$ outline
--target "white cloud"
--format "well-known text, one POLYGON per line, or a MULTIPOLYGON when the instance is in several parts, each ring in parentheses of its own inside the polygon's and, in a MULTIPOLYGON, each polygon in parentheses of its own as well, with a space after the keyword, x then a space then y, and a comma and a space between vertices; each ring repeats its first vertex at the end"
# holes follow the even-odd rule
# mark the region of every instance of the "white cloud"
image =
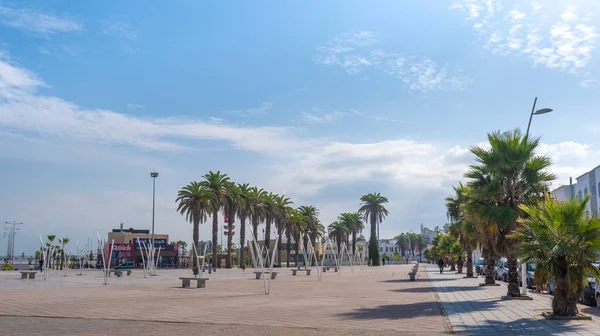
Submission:
POLYGON ((48 12, 33 8, 10 6, 4 3, 0 5, 0 23, 8 27, 14 28, 22 31, 42 35, 50 35, 55 33, 77 31, 83 31, 83 25, 71 17, 67 16, 58 16, 48 12))
POLYGON ((137 104, 126 104, 125 106, 130 109, 146 109, 147 107, 145 105, 137 104))
MULTIPOLYGON (((23 132, 34 132, 40 134, 108 144, 122 144, 145 149, 167 151, 189 149, 189 147, 178 144, 177 138, 196 140, 213 140, 230 142, 236 148, 261 152, 278 152, 283 148, 287 149, 297 143, 286 136, 290 129, 279 127, 245 127, 216 124, 199 120, 180 118, 162 118, 144 119, 103 109, 87 109, 57 97, 35 95, 35 89, 44 83, 28 70, 0 61, 0 126, 12 130, 23 132)), ((265 104, 263 109, 271 105, 265 104)))
POLYGON ((100 32, 103 34, 122 39, 129 40, 135 40, 137 37, 137 32, 133 26, 123 20, 116 18, 112 18, 108 20, 99 21, 105 28, 100 32))
MULTIPOLYGON (((338 111, 334 111, 330 112, 326 112, 320 114, 314 113, 301 112, 301 116, 304 121, 315 124, 322 123, 329 123, 339 119, 343 117, 345 113, 338 111)), ((318 110, 313 109, 313 112, 316 112, 318 110)))
POLYGON ((544 7, 536 1, 458 0, 450 7, 464 11, 468 22, 477 21, 473 25, 473 29, 477 31, 486 42, 486 46, 492 53, 502 55, 520 55, 526 57, 534 64, 573 73, 587 66, 592 58, 598 40, 597 27, 589 22, 594 14, 587 8, 580 8, 569 5, 562 7, 544 7))
POLYGON ((415 56, 404 56, 398 53, 385 51, 380 49, 373 49, 372 46, 378 42, 378 35, 373 32, 354 32, 347 34, 341 34, 319 48, 319 54, 315 56, 315 61, 319 64, 339 67, 351 75, 360 73, 367 69, 372 68, 398 78, 411 90, 424 92, 438 90, 463 90, 470 81, 467 76, 456 76, 457 70, 451 71, 448 66, 438 66, 434 60, 427 58, 419 58, 415 56))
POLYGON ((584 88, 592 88, 597 87, 600 85, 600 81, 598 80, 584 80, 580 82, 580 86, 584 88))

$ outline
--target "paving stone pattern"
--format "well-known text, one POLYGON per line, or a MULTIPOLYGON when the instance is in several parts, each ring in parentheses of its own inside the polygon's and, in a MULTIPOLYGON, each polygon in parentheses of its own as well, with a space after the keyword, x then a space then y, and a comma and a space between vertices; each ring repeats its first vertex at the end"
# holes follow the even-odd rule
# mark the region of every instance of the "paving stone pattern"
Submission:
POLYGON ((407 273, 413 265, 389 265, 382 267, 357 267, 353 274, 348 267, 343 269, 341 275, 334 272, 325 272, 323 281, 317 281, 316 271, 310 276, 303 275, 291 276, 291 270, 283 268, 272 286, 271 295, 264 295, 263 280, 255 280, 251 270, 221 270, 210 276, 205 289, 182 289, 178 276, 189 276, 190 270, 159 271, 159 276, 144 279, 141 272, 135 270, 130 277, 111 278, 109 286, 102 286, 102 274, 98 271, 90 271, 84 276, 69 275, 65 278, 57 271, 47 280, 19 280, 18 273, 0 272, 0 335, 54 334, 69 335, 100 335, 89 330, 109 330, 111 335, 121 335, 121 328, 127 328, 128 335, 142 334, 147 335, 146 328, 136 328, 146 320, 156 324, 157 330, 172 330, 171 334, 190 334, 189 329, 198 328, 205 331, 210 330, 212 335, 343 335, 439 335, 448 331, 446 319, 442 316, 432 287, 426 272, 419 273, 417 281, 409 282, 407 273), (101 326, 104 318, 106 328, 101 326))
POLYGON ((457 274, 447 271, 441 275, 436 265, 429 265, 422 268, 428 275, 434 287, 446 315, 454 332, 461 335, 578 335, 582 336, 600 335, 600 318, 596 307, 579 306, 581 312, 592 315, 592 321, 565 321, 547 320, 541 316, 542 312, 551 311, 551 295, 530 292, 534 299, 530 301, 501 300, 501 296, 505 295, 508 287, 502 281, 500 287, 482 287, 478 284, 484 281, 484 277, 465 279, 463 274, 457 274))

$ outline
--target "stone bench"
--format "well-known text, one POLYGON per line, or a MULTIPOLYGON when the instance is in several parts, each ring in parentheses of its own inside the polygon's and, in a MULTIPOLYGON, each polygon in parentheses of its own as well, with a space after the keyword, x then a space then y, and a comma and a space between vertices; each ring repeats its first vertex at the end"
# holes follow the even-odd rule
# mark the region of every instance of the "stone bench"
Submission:
MULTIPOLYGON (((271 279, 275 279, 277 275, 277 272, 264 272, 265 274, 269 274, 271 275, 271 279)), ((258 280, 263 274, 263 272, 261 271, 257 271, 253 273, 256 275, 256 279, 258 280)))
POLYGON ((290 270, 292 271, 292 275, 295 276, 296 276, 296 275, 298 271, 302 272, 306 272, 306 275, 309 276, 310 276, 311 272, 311 269, 304 270, 292 269, 294 270, 290 270))
POLYGON ((185 277, 181 277, 178 279, 182 280, 182 288, 191 288, 191 281, 193 280, 197 281, 196 288, 205 288, 206 286, 206 281, 210 279, 206 278, 185 277))
POLYGON ((124 270, 118 269, 114 269, 116 270, 112 270, 108 273, 114 273, 116 277, 121 277, 124 271, 126 271, 127 275, 130 276, 132 271, 131 269, 124 270))
POLYGON ((416 271, 411 271, 413 272, 409 272, 408 274, 410 278, 410 281, 415 281, 416 271))
POLYGON ((36 271, 20 271, 21 277, 21 279, 35 279, 36 271))

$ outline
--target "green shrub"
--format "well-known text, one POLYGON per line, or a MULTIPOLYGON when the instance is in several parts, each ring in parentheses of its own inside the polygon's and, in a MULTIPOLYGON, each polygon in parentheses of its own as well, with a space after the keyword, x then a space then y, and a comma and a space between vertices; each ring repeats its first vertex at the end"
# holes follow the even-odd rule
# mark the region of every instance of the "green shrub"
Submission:
POLYGON ((8 271, 13 270, 16 268, 12 265, 8 264, 4 264, 3 266, 2 264, 2 268, 4 271, 8 271))

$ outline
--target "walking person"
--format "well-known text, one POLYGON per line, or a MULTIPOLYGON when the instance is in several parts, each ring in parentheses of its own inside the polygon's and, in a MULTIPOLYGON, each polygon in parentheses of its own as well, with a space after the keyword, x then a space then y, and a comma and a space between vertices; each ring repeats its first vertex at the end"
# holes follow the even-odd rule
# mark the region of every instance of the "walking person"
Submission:
POLYGON ((382 257, 382 266, 385 266, 385 257, 382 257))
POLYGON ((443 272, 444 266, 444 261, 441 257, 438 261, 438 265, 440 270, 440 274, 444 273, 443 272))
POLYGON ((40 273, 42 272, 43 268, 44 261, 41 257, 39 260, 39 265, 40 273))

